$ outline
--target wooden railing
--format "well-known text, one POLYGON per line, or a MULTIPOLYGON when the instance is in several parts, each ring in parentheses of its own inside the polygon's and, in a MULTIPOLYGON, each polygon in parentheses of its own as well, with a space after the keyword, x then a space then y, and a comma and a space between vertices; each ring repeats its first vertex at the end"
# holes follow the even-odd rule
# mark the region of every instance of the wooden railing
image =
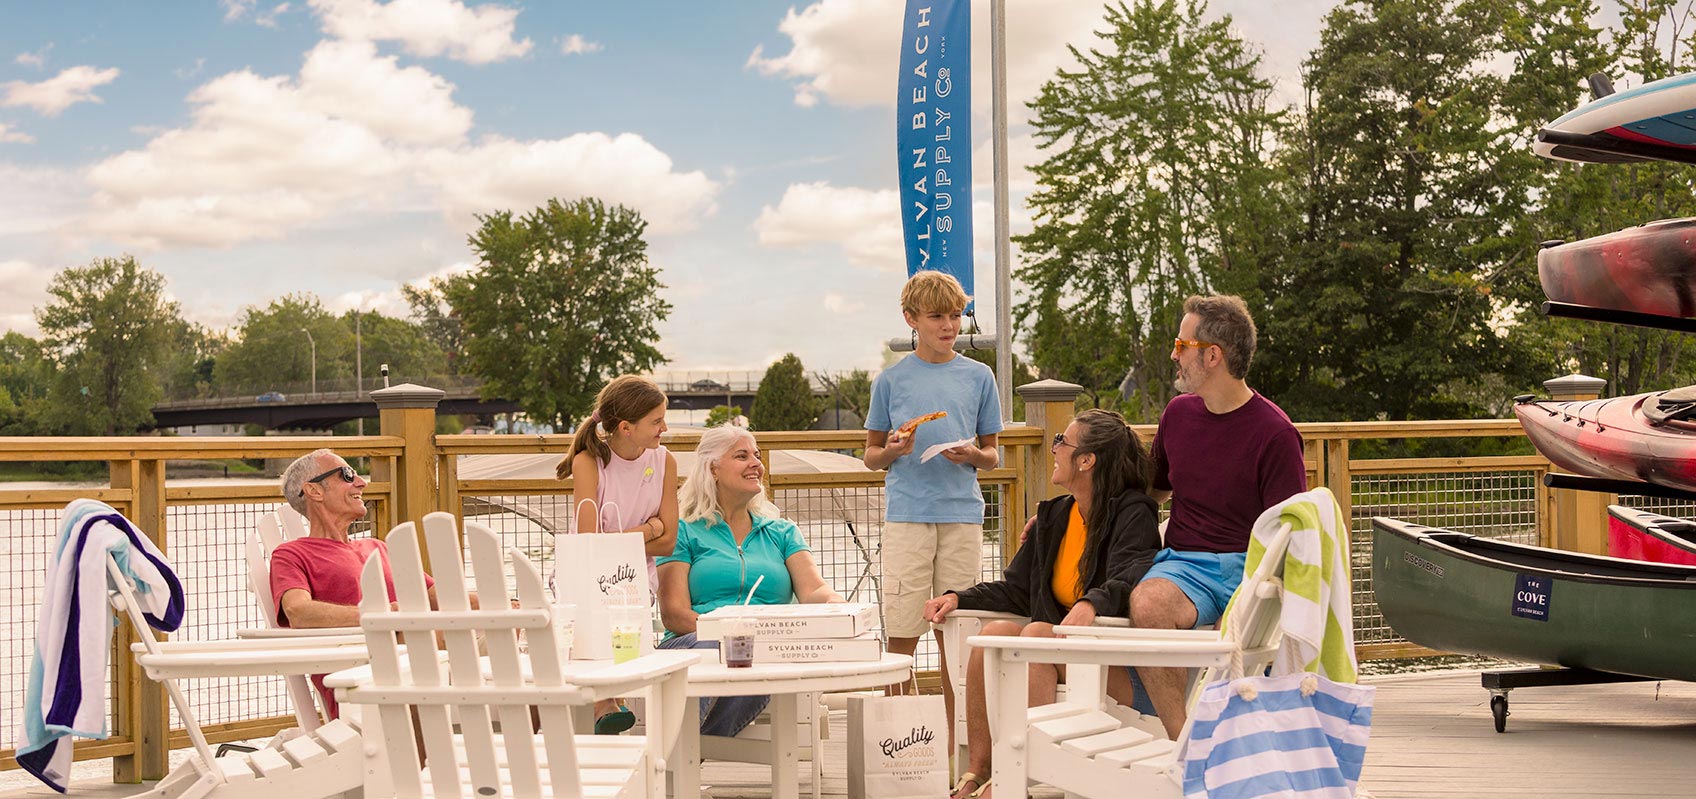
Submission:
MULTIPOLYGON (((0 438, 0 462, 104 462, 109 476, 102 486, 0 489, 0 521, 12 554, 57 536, 57 509, 78 496, 113 504, 165 550, 174 517, 192 513, 195 506, 229 506, 253 514, 282 500, 274 482, 213 485, 166 484, 174 461, 230 459, 291 459, 326 445, 348 458, 367 458, 373 482, 365 491, 373 534, 382 535, 395 524, 438 509, 463 514, 469 497, 518 494, 569 495, 571 482, 551 479, 465 480, 457 473, 460 455, 564 453, 570 445, 565 435, 437 435, 427 391, 404 385, 376 398, 382 406, 381 435, 333 438, 293 436, 246 438, 0 438)), ((1362 440, 1520 436, 1514 420, 1301 424, 1310 484, 1330 486, 1354 521, 1353 546, 1369 545, 1366 514, 1386 508, 1430 524, 1445 517, 1444 503, 1423 496, 1419 480, 1467 480, 1469 475, 1501 476, 1515 485, 1512 506, 1528 508, 1523 516, 1498 525, 1505 533, 1544 543, 1594 543, 1578 532, 1598 524, 1593 505, 1560 504, 1561 492, 1543 489, 1540 478, 1550 465, 1541 457, 1351 459, 1351 444, 1362 440), (1414 484, 1409 500, 1388 501, 1376 482, 1388 479, 1414 484)), ((105 741, 78 743, 76 759, 113 757, 114 780, 128 782, 161 777, 166 770, 166 749, 182 744, 181 733, 167 730, 169 715, 162 688, 144 679, 127 652, 134 633, 122 625, 113 643, 113 735, 105 741)), ((1026 399, 1033 425, 1013 425, 999 437, 1007 452, 1002 466, 979 475, 1000 503, 986 525, 1001 541, 1003 560, 1017 547, 1017 531, 1039 500, 1055 492, 1047 482, 1052 460, 1046 443, 1071 415, 1071 401, 1026 399)), ((775 493, 848 488, 874 495, 881 518, 882 472, 772 474, 775 493)), ((757 433, 764 458, 773 450, 855 450, 865 442, 859 430, 757 433)), ((281 711, 250 718, 239 705, 234 718, 207 726, 212 741, 252 738, 291 724, 281 711)), ((1407 643, 1366 637, 1359 646, 1362 657, 1402 656, 1422 652, 1407 643)), ((7 703, 21 698, 27 657, 6 658, 7 703)), ((32 613, 11 628, 8 651, 27 652, 33 633, 32 613)), ((44 564, 15 556, 7 560, 35 571, 11 573, 13 586, 38 581, 44 564)), ((245 571, 238 550, 193 567, 245 571)), ((666 441, 673 450, 691 451, 699 434, 676 430, 666 441)), ((12 768, 14 740, 0 738, 0 768, 12 768)), ((1370 585, 1362 592, 1357 571, 1356 607, 1370 606, 1370 585)), ((250 525, 220 532, 220 538, 239 541, 250 525)), ((14 589, 3 601, 24 606, 30 598, 14 589)), ((1152 427, 1137 427, 1138 433, 1151 438, 1152 427)), ((16 719, 12 704, 3 716, 16 719)), ((15 723, 0 734, 15 735, 15 723)))

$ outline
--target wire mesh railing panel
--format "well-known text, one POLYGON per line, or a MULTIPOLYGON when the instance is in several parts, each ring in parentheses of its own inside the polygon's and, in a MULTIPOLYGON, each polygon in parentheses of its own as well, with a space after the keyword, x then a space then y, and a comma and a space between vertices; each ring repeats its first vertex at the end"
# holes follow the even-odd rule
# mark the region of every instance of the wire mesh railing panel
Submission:
MULTIPOLYGON (((553 573, 554 561, 553 530, 566 530, 573 505, 571 494, 554 494, 504 495, 461 495, 461 510, 466 521, 483 525, 498 535, 504 547, 515 547, 534 563, 546 580, 553 573)), ((509 594, 516 590, 510 568, 507 573, 509 594)), ((469 553, 461 553, 468 559, 469 553)))
MULTIPOLYGON (((0 559, 5 560, 0 572, 0 634, 8 644, 0 658, 0 717, 8 721, 0 726, 0 749, 12 750, 21 744, 21 724, 30 665, 35 652, 42 592, 48 563, 58 538, 62 512, 57 509, 0 511, 0 559)), ((112 694, 109 675, 105 713, 110 719, 112 694)))
POLYGON ((1353 475, 1351 488, 1352 500, 1350 547, 1354 623, 1356 644, 1398 643, 1404 641, 1383 619, 1372 587, 1372 516, 1384 516, 1478 536, 1539 545, 1538 473, 1528 470, 1499 471, 1370 475, 1353 475))
MULTIPOLYGON (((171 636, 176 640, 223 640, 235 638, 238 630, 267 626, 251 590, 244 551, 245 541, 257 527, 260 517, 275 508, 275 502, 235 504, 173 505, 168 508, 166 553, 184 588, 187 604, 183 626, 171 636)), ((205 678, 178 682, 200 726, 293 714, 283 677, 205 678)), ((176 707, 170 707, 172 729, 184 727, 176 707)))

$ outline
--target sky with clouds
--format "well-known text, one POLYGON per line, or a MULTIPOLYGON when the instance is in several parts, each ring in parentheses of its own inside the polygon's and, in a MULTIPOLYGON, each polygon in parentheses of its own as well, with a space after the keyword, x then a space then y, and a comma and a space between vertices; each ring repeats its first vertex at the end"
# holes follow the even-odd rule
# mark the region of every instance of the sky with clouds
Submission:
MULTIPOLYGON (((886 339, 905 332, 896 301, 904 273, 895 182, 895 91, 902 0, 535 2, 439 0, 208 0, 190 3, 44 3, 13 11, 0 31, 0 297, 0 329, 37 334, 34 315, 56 270, 128 252, 162 275, 189 319, 220 329, 284 293, 311 290, 335 311, 358 308, 405 316, 399 286, 474 266, 465 242, 478 214, 588 195, 634 207, 649 221, 650 254, 676 310, 660 328, 669 370, 758 370, 790 351, 811 369, 875 368, 886 339)), ((1103 25, 1100 0, 1009 0, 1007 22, 1014 233, 1029 229, 1021 201, 1032 185, 1021 167, 1039 157, 1022 120, 1024 104, 1103 25)), ((1214 0, 1211 14, 1231 13, 1242 36, 1261 48, 1282 95, 1294 96, 1298 63, 1315 44, 1328 0, 1214 0)), ((979 314, 994 321, 987 0, 974 0, 976 276, 979 314)))

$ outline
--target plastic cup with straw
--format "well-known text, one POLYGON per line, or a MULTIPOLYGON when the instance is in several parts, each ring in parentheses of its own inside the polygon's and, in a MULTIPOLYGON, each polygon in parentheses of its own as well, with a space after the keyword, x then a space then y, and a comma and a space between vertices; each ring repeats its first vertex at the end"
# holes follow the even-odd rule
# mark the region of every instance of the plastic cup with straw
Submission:
MULTIPOLYGON (((751 618, 744 616, 728 620, 725 633, 721 641, 724 663, 729 668, 750 668, 753 664, 754 623, 751 618)), ((752 598, 765 576, 761 575, 756 580, 742 604, 745 607, 750 605, 752 598)))

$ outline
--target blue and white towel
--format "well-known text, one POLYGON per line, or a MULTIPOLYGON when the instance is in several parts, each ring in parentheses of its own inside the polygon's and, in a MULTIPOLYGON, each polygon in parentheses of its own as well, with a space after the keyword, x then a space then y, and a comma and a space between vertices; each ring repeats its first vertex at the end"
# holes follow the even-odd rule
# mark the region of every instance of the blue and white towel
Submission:
POLYGON ((1310 672, 1275 677, 1248 677, 1206 685, 1193 709, 1191 735, 1184 758, 1183 791, 1186 799, 1251 799, 1255 797, 1299 797, 1303 799, 1346 799, 1354 796, 1366 753, 1375 687, 1337 683, 1310 672))
POLYGON ((17 748, 17 763, 62 794, 69 782, 73 737, 108 738, 105 694, 114 620, 108 603, 109 577, 106 564, 111 557, 135 587, 136 598, 150 626, 166 633, 178 629, 184 616, 184 594, 179 580, 158 548, 127 519, 104 503, 79 498, 67 506, 43 587, 35 656, 31 663, 24 714, 23 745, 17 748))

